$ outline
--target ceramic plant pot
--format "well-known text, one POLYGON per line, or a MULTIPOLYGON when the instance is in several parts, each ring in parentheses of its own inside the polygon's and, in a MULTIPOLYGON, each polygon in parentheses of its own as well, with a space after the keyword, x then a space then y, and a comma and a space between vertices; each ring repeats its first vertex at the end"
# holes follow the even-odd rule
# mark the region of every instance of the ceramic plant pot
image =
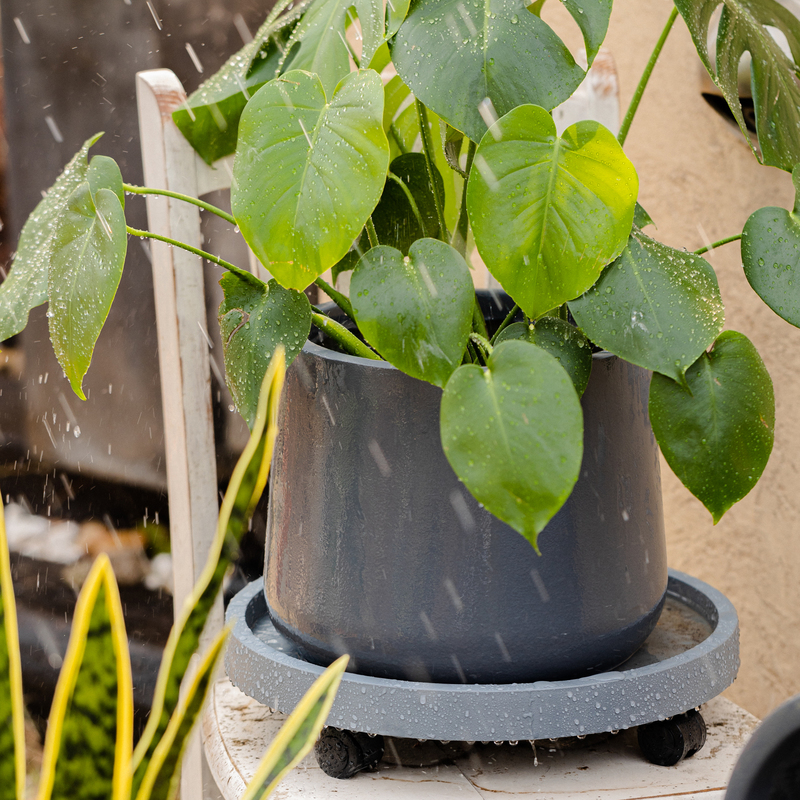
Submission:
POLYGON ((584 454, 580 477, 569 500, 540 535, 541 557, 520 535, 479 506, 457 478, 443 454, 439 432, 440 389, 402 374, 389 364, 340 354, 309 341, 288 371, 270 487, 265 584, 267 607, 274 623, 310 661, 324 665, 343 652, 351 654, 351 670, 374 676, 443 682, 500 683, 574 678, 611 669, 632 655, 655 626, 666 594, 667 572, 658 454, 647 413, 650 373, 605 353, 595 354, 590 382, 582 401, 585 418, 584 454))

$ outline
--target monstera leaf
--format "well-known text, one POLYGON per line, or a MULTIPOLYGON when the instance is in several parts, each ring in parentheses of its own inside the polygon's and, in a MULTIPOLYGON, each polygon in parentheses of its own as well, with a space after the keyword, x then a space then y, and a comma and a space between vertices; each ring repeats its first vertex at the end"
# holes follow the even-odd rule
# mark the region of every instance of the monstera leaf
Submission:
POLYGON ((89 149, 103 134, 98 133, 87 141, 64 169, 53 185, 31 214, 23 227, 12 267, 7 277, 0 286, 0 342, 20 332, 26 325, 30 310, 42 304, 48 297, 48 277, 57 221, 66 208, 73 191, 86 180, 88 169, 87 153, 89 149))
POLYGON ((535 318, 584 292, 595 283, 603 267, 620 254, 630 233, 638 189, 637 173, 612 134, 597 122, 583 121, 571 126, 559 138, 552 118, 543 108, 527 105, 512 110, 488 131, 477 149, 468 184, 467 201, 475 241, 486 266, 529 317, 535 318))
POLYGON ((686 373, 686 389, 663 375, 654 374, 650 388, 649 413, 654 433, 667 462, 680 480, 711 511, 715 524, 730 507, 744 497, 757 482, 766 465, 773 445, 775 414, 773 388, 769 374, 754 346, 743 334, 727 330, 719 336, 710 352, 704 353, 686 373))
POLYGON ((796 327, 800 327, 800 243, 800 165, 797 165, 791 175, 797 192, 793 211, 775 207, 762 208, 753 213, 745 224, 741 242, 743 263, 745 274, 753 289, 773 311, 796 327))
POLYGON ((385 246, 373 247, 361 258, 352 276, 350 286, 351 300, 359 328, 369 343, 392 364, 413 377, 425 380, 442 387, 462 360, 471 326, 474 302, 474 288, 468 267, 462 256, 449 245, 434 239, 421 239, 412 244, 406 258, 400 250, 385 246))
POLYGON ((800 84, 797 73, 800 62, 800 22, 792 12, 775 0, 675 0, 675 5, 685 20, 700 56, 710 75, 722 92, 744 135, 753 146, 744 121, 738 90, 738 66, 744 53, 749 52, 752 58, 752 91, 758 137, 763 163, 789 170, 800 161, 800 84), (716 64, 712 63, 707 44, 710 22, 714 12, 721 4, 722 8, 716 43, 716 64), (775 28, 786 36, 792 55, 791 59, 786 55, 771 34, 769 28, 775 28))
POLYGON ((634 229, 623 254, 605 270, 595 285, 581 297, 568 304, 579 326, 593 342, 631 362, 682 382, 685 371, 713 341, 723 326, 724 310, 714 270, 709 263, 699 256, 665 246, 634 229))
POLYGON ((297 25, 287 45, 286 53, 292 70, 300 69, 315 73, 319 76, 326 93, 330 95, 340 80, 350 72, 350 51, 345 38, 346 28, 355 21, 349 9, 355 7, 360 25, 362 50, 360 60, 361 66, 368 67, 385 38, 385 25, 384 6, 382 0, 317 0, 311 6, 297 25))
POLYGON ((307 297, 301 292, 283 288, 273 278, 267 285, 247 282, 229 271, 219 281, 225 295, 219 309, 219 322, 223 345, 227 382, 238 410, 252 429, 255 420, 262 378, 278 345, 283 346, 287 363, 291 363, 302 348, 309 334, 311 323, 311 310, 307 297))
POLYGON ((534 324, 519 322, 514 323, 505 328, 496 339, 496 344, 509 340, 520 340, 529 342, 545 350, 555 358, 571 378, 579 396, 583 394, 588 384, 592 368, 592 357, 591 344, 587 338, 578 328, 566 321, 555 317, 542 317, 534 324))
MULTIPOLYGON (((575 62, 567 47, 544 21, 517 0, 488 0, 483 3, 467 3, 462 0, 416 0, 393 42, 392 55, 397 72, 417 97, 451 125, 477 143, 488 127, 484 117, 493 113, 500 117, 520 104, 530 103, 552 109, 568 98, 581 82, 585 73, 575 62)), ((611 0, 566 0, 565 6, 581 28, 590 65, 605 35, 611 9, 611 0)))
POLYGON ((119 168, 111 158, 94 157, 87 173, 87 180, 74 190, 58 219, 52 243, 51 261, 48 276, 49 310, 49 329, 54 351, 76 394, 83 399, 82 380, 91 362, 95 345, 107 317, 122 275, 127 245, 126 223, 122 203, 124 196, 119 168))
POLYGON ((579 473, 583 449, 583 420, 580 402, 569 377, 554 357, 542 349, 524 341, 506 341, 494 348, 485 369, 475 365, 463 365, 455 371, 445 387, 441 404, 441 435, 444 452, 454 470, 476 499, 492 513, 518 531, 537 549, 537 536, 568 497, 579 473))
POLYGON ((389 163, 389 150, 382 124, 383 88, 380 77, 373 70, 363 70, 344 77, 329 101, 318 76, 293 70, 263 86, 249 102, 240 121, 239 143, 233 174, 231 193, 232 210, 242 233, 255 254, 283 286, 302 290, 345 255, 380 199, 389 163))

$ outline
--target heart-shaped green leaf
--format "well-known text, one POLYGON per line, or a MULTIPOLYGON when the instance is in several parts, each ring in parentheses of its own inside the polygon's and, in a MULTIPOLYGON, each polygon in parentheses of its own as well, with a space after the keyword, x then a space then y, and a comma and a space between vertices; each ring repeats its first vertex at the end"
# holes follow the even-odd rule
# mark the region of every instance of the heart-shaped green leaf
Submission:
MULTIPOLYGON (((550 110, 567 99, 582 81, 585 73, 575 62, 569 50, 548 25, 518 0, 488 0, 482 3, 467 3, 462 0, 416 0, 393 42, 392 55, 397 72, 418 98, 450 124, 477 142, 487 129, 485 117, 502 116, 520 104, 528 103, 542 106, 550 110)), ((611 8, 610 0, 570 0, 564 4, 582 29, 590 64, 605 35, 611 8)))
POLYGON ((350 51, 347 45, 345 35, 346 30, 355 20, 348 10, 354 7, 360 24, 362 49, 359 63, 366 68, 385 39, 385 25, 384 6, 382 0, 315 0, 296 27, 287 45, 287 59, 285 67, 294 70, 303 70, 317 74, 320 78, 326 94, 330 95, 340 80, 350 72, 350 51))
POLYGON ((381 197, 388 166, 389 150, 382 124, 383 86, 376 72, 365 70, 346 76, 328 103, 318 76, 299 71, 290 72, 262 87, 247 105, 240 122, 238 153, 234 164, 231 197, 233 213, 245 239, 260 260, 282 285, 301 290, 344 256, 381 197))
POLYGON ((496 345, 508 340, 522 340, 542 348, 555 358, 570 377, 579 396, 583 394, 588 384, 592 368, 592 352, 590 342, 580 330, 566 321, 555 317, 541 317, 534 325, 521 322, 514 323, 505 328, 497 338, 496 345))
POLYGON ((86 176, 93 198, 101 188, 109 189, 117 196, 123 209, 125 205, 125 196, 123 180, 119 167, 115 160, 106 156, 99 155, 93 157, 89 165, 86 176))
POLYGON ((522 105, 498 121, 480 142, 470 175, 467 196, 470 220, 477 246, 486 266, 529 317, 535 318, 584 292, 595 283, 603 267, 621 253, 631 229, 638 187, 637 173, 612 134, 597 122, 583 121, 571 126, 559 138, 552 118, 543 108, 522 105))
POLYGON ((0 287, 0 343, 24 329, 27 323, 29 311, 47 300, 48 292, 48 277, 55 233, 59 217, 64 211, 74 189, 86 179, 88 167, 87 157, 88 149, 103 135, 99 133, 88 140, 68 164, 44 197, 38 204, 23 226, 12 268, 0 287))
POLYGON ((711 512, 715 524, 730 507, 741 499, 752 489, 766 466, 773 444, 775 412, 772 381, 753 344, 741 333, 727 330, 718 337, 711 352, 703 354, 686 372, 687 390, 668 378, 654 374, 650 389, 649 412, 654 433, 667 462, 680 480, 711 512))
MULTIPOLYGON (((421 238, 437 238, 439 231, 439 224, 425 157, 422 153, 409 153, 397 157, 390 165, 390 174, 379 202, 372 215, 372 219, 380 243, 398 249, 406 256, 412 243, 421 238)), ((435 165, 435 178, 440 196, 444 194, 444 182, 435 165)))
POLYGON ((66 208, 59 218, 53 241, 49 281, 49 331, 55 353, 76 394, 83 399, 82 380, 90 364, 95 344, 108 314, 121 278, 127 245, 126 221, 118 196, 111 189, 101 188, 93 196, 88 182, 83 182, 72 192, 66 208))
POLYGON ((634 213, 633 225, 640 229, 655 224, 649 214, 637 200, 634 213))
POLYGON ((566 500, 579 474, 583 448, 583 420, 581 406, 569 376, 550 354, 525 342, 507 341, 495 348, 484 369, 474 365, 461 366, 456 370, 444 389, 441 406, 441 434, 443 449, 453 469, 476 499, 492 513, 518 531, 537 549, 537 536, 566 500))
POLYGON ((255 419, 263 376, 278 345, 283 345, 287 364, 291 363, 307 340, 311 324, 311 307, 304 293, 284 288, 273 279, 259 287, 254 283, 246 282, 228 271, 219 281, 225 295, 219 309, 219 322, 223 345, 227 382, 237 408, 251 428, 255 419))
POLYGON ((439 240, 421 239, 412 244, 407 257, 394 248, 383 246, 373 248, 364 254, 353 273, 350 286, 351 301, 359 328, 366 339, 383 357, 403 372, 442 387, 462 360, 471 326, 474 297, 474 288, 468 266, 459 252, 439 240))
POLYGON ((581 329, 593 342, 630 362, 681 381, 686 370, 715 339, 724 323, 724 310, 714 270, 709 263, 699 256, 663 245, 634 229, 622 255, 606 269, 595 285, 581 297, 569 303, 570 310, 581 329))
POLYGON ((267 19, 253 39, 231 58, 193 93, 172 115, 177 126, 192 146, 208 164, 233 153, 236 149, 239 121, 246 104, 252 95, 267 82, 275 78, 288 41, 297 19, 310 3, 300 2, 290 13, 279 19, 267 19))
POLYGON ((800 327, 800 229, 800 165, 797 165, 792 175, 797 194, 793 211, 777 207, 764 207, 753 213, 744 226, 741 243, 741 251, 745 274, 752 288, 773 311, 796 327, 800 327))
POLYGON ((800 83, 797 76, 800 66, 800 22, 791 11, 775 0, 675 0, 675 5, 685 20, 700 56, 711 77, 720 89, 748 142, 754 147, 743 116, 739 97, 738 82, 739 63, 746 52, 751 54, 751 83, 758 139, 763 163, 789 170, 800 161, 800 83), (722 4, 716 43, 716 67, 712 64, 707 43, 712 14, 722 4), (785 54, 770 32, 772 27, 786 36, 793 58, 785 54))

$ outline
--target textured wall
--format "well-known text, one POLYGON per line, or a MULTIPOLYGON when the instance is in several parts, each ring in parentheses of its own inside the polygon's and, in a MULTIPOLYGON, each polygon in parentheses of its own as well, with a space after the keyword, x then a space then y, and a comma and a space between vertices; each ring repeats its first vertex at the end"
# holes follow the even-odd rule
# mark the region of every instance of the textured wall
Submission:
MULTIPOLYGON (((727 696, 760 717, 800 689, 800 483, 800 421, 798 413, 800 331, 783 322, 756 297, 743 277, 738 242, 717 250, 708 257, 716 270, 726 308, 726 328, 741 331, 753 340, 774 379, 777 407, 776 442, 768 467, 756 488, 715 526, 703 506, 682 487, 664 462, 662 468, 670 565, 704 579, 728 595, 740 614, 742 669, 727 696)), ((740 231, 751 212, 764 205, 793 206, 790 176, 778 170, 759 166, 738 131, 709 108, 698 92, 701 67, 685 25, 679 17, 657 65, 625 146, 640 175, 640 200, 659 226, 651 235, 673 246, 694 249, 740 231)), ((620 80, 623 113, 673 4, 667 0, 616 0, 607 45, 615 59, 620 80)))

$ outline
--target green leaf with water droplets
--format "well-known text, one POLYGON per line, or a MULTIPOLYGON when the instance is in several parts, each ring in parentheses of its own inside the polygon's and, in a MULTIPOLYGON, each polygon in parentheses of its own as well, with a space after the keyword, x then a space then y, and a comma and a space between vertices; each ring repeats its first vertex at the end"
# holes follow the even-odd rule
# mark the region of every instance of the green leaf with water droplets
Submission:
POLYGON ((588 384, 592 368, 592 353, 590 341, 578 328, 566 321, 555 317, 542 317, 533 324, 521 322, 513 323, 506 327, 497 338, 496 345, 509 340, 522 340, 542 348, 555 358, 571 378, 579 397, 583 394, 588 384))
POLYGON ((361 38, 360 65, 367 68, 385 39, 385 23, 384 6, 382 0, 315 0, 299 22, 287 44, 288 57, 285 66, 294 70, 304 70, 318 75, 325 91, 330 96, 336 86, 350 71, 350 51, 346 43, 345 31, 355 20, 349 9, 354 8, 360 24, 361 38))
POLYGON ((82 399, 86 399, 82 389, 82 382, 91 361, 95 344, 107 317, 122 275, 127 245, 125 216, 118 197, 111 189, 99 188, 93 198, 89 182, 84 182, 75 189, 58 220, 52 247, 51 265, 49 272, 49 331, 55 353, 75 392, 82 399))
POLYGON ((569 376, 554 357, 542 349, 521 341, 507 341, 495 347, 485 370, 473 364, 459 367, 445 386, 441 406, 441 434, 443 449, 453 469, 476 499, 492 513, 518 531, 536 548, 538 535, 567 499, 578 477, 583 451, 583 417, 579 400, 569 376))
POLYGON ((535 318, 583 293, 596 281, 603 267, 621 253, 631 229, 638 186, 637 173, 612 134, 597 122, 583 121, 571 126, 559 137, 552 117, 542 108, 528 105, 519 107, 498 121, 479 143, 470 175, 467 196, 470 220, 476 243, 486 266, 529 317, 535 318))
POLYGON ((622 255, 605 270, 595 285, 581 297, 569 303, 569 308, 579 326, 594 343, 630 362, 681 381, 686 370, 714 340, 721 330, 724 320, 724 310, 714 270, 703 257, 665 246, 634 229, 622 255))
POLYGON ((121 206, 124 210, 125 204, 125 194, 123 180, 118 164, 114 159, 101 155, 92 157, 86 176, 93 198, 99 190, 104 188, 112 191, 118 198, 121 206))
POLYGON ((278 345, 283 345, 287 364, 291 362, 300 351, 309 335, 311 323, 311 307, 304 293, 282 287, 273 279, 259 287, 253 283, 245 282, 229 271, 219 281, 225 295, 218 312, 222 339, 227 382, 238 410, 251 428, 255 419, 263 376, 278 345))
POLYGON ((704 353, 686 372, 687 389, 663 375, 654 374, 650 388, 649 415, 657 441, 669 465, 680 480, 709 510, 716 524, 727 510, 746 495, 757 482, 766 465, 773 446, 775 413, 772 381, 753 344, 742 333, 727 331, 719 336, 710 352, 704 353))
POLYGON ((796 165, 792 175, 797 194, 793 211, 777 207, 764 207, 753 213, 744 226, 741 243, 741 251, 745 274, 752 288, 773 311, 794 326, 800 327, 800 245, 800 165, 796 165))
POLYGON ((10 565, 2 499, 0 499, 0 800, 23 800, 25 793, 26 762, 25 755, 25 732, 22 676, 16 608, 10 565))
POLYGON ((12 268, 0 287, 0 343, 24 329, 30 310, 40 305, 48 299, 48 276, 57 220, 64 211, 74 189, 86 179, 88 167, 87 158, 88 149, 103 135, 99 133, 86 141, 36 207, 23 226, 12 268))
POLYGON ((310 2, 301 2, 289 14, 277 19, 268 19, 258 31, 252 41, 248 43, 197 89, 172 115, 177 126, 192 146, 208 164, 233 153, 236 147, 240 117, 250 97, 264 84, 276 77, 287 43, 298 17, 308 6, 310 2))
POLYGON ((800 70, 800 21, 791 10, 775 0, 675 0, 675 5, 685 20, 699 55, 712 79, 720 89, 744 136, 756 153, 753 141, 745 123, 739 95, 739 65, 745 52, 751 54, 751 84, 759 147, 763 163, 790 171, 800 160, 800 82, 797 75, 800 70), (722 9, 717 32, 715 65, 709 52, 708 37, 712 16, 721 5, 722 9), (769 29, 777 30, 787 40, 792 56, 785 54, 769 29))
POLYGON ((343 79, 329 102, 317 76, 294 70, 262 87, 251 100, 241 118, 238 151, 234 166, 231 196, 233 213, 250 248, 283 286, 302 290, 345 255, 380 199, 389 163, 389 149, 382 123, 384 93, 381 79, 374 71, 362 70, 343 79))
MULTIPOLYGON (((398 73, 417 97, 451 125, 477 142, 487 129, 486 115, 502 116, 520 104, 529 103, 552 109, 568 98, 582 81, 585 73, 576 63, 567 47, 547 24, 517 0, 488 0, 483 3, 466 3, 461 0, 415 0, 392 45, 393 61, 398 73), (487 97, 492 105, 480 110, 487 97)), ((611 9, 611 0, 566 0, 565 5, 582 29, 590 64, 604 37, 611 9)))
POLYGON ((637 201, 634 212, 633 225, 640 229, 655 224, 653 220, 641 204, 637 201))
POLYGON ((474 298, 474 288, 468 266, 457 250, 435 239, 420 239, 412 245, 407 257, 394 248, 383 246, 370 249, 360 260, 351 278, 350 296, 359 328, 367 341, 389 362, 411 376, 443 387, 462 359, 471 327, 474 298))
MULTIPOLYGON (((380 243, 398 249, 406 256, 412 243, 421 238, 436 238, 439 233, 439 224, 425 157, 422 153, 408 153, 395 158, 390 165, 390 172, 396 178, 388 177, 380 201, 371 216, 380 243)), ((444 194, 444 180, 434 164, 434 174, 440 197, 444 194)))

